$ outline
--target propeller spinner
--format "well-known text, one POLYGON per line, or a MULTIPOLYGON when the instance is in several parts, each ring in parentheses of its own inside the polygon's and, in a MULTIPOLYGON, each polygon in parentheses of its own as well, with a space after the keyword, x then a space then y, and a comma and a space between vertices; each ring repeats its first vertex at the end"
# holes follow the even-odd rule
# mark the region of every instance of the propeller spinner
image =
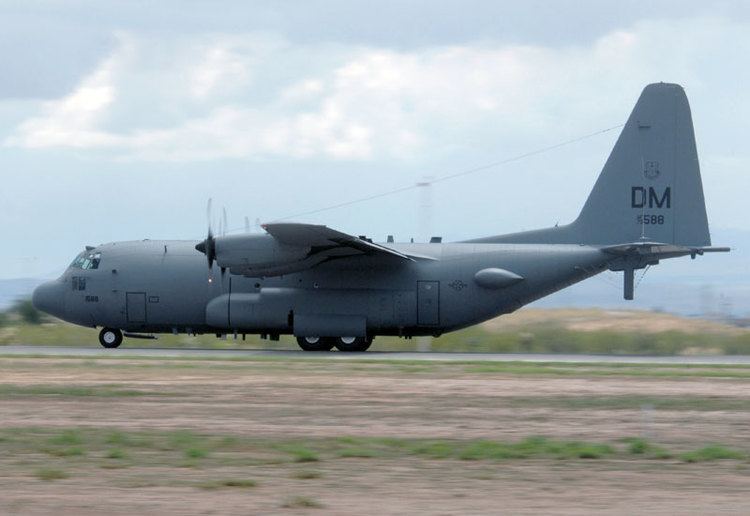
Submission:
POLYGON ((214 238, 211 230, 209 229, 206 239, 195 246, 195 249, 205 254, 207 258, 208 264, 210 270, 216 257, 215 246, 215 238, 214 238))

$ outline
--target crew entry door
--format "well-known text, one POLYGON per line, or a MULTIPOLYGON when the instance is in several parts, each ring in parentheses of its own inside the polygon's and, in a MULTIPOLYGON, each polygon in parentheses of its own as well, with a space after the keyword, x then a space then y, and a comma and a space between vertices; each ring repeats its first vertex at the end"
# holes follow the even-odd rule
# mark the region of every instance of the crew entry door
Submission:
POLYGON ((417 281, 417 301, 418 305, 417 316, 417 324, 421 326, 430 326, 439 325, 440 321, 439 314, 439 281, 417 281))
POLYGON ((146 294, 141 292, 126 292, 126 299, 127 321, 130 323, 146 323, 146 294))

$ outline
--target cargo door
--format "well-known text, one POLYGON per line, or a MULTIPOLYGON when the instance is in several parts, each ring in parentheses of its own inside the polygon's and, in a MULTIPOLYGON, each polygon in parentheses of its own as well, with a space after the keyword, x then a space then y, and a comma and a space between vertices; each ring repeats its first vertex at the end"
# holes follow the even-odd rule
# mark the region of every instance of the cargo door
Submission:
POLYGON ((421 326, 432 326, 439 325, 440 321, 439 314, 439 281, 417 281, 417 324, 421 326))
POLYGON ((127 319, 128 323, 146 323, 146 294, 142 292, 126 292, 126 301, 127 319))

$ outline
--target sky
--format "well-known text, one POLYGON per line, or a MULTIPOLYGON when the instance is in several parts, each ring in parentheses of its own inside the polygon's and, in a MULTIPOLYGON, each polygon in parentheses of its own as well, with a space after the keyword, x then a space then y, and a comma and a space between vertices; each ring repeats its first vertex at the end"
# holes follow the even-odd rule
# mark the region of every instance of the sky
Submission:
POLYGON ((642 88, 650 82, 677 82, 684 86, 691 102, 711 228, 720 231, 750 231, 746 194, 750 190, 749 103, 750 6, 747 2, 649 1, 385 1, 156 2, 0 1, 0 223, 6 243, 0 256, 0 278, 51 276, 61 271, 84 246, 111 241, 150 238, 202 239, 206 233, 206 200, 227 211, 230 230, 244 227, 244 219, 267 221, 290 217, 384 240, 391 233, 399 241, 435 235, 454 240, 548 226, 575 219, 619 132, 614 127, 624 123, 642 88), (345 203, 503 161, 509 162, 431 186, 428 200, 417 188, 355 204, 345 203), (535 151, 579 140, 541 153, 535 151))

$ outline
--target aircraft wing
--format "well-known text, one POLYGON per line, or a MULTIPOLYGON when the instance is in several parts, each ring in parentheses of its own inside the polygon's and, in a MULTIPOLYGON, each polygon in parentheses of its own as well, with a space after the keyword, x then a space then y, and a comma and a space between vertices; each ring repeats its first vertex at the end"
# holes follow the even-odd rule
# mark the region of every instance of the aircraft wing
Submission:
POLYGON ((372 255, 382 255, 410 261, 415 261, 413 258, 390 248, 373 243, 365 237, 357 237, 328 228, 328 226, 297 223, 269 223, 262 226, 270 235, 283 244, 311 248, 311 254, 322 254, 332 256, 344 256, 361 254, 372 255))
POLYGON ((268 233, 263 235, 236 235, 216 237, 198 244, 195 248, 209 256, 224 270, 228 269, 230 273, 253 277, 271 277, 303 271, 328 261, 367 256, 397 264, 412 262, 418 260, 435 260, 428 256, 405 254, 391 248, 375 243, 363 236, 357 237, 331 229, 325 226, 295 223, 270 223, 262 226, 268 233))

